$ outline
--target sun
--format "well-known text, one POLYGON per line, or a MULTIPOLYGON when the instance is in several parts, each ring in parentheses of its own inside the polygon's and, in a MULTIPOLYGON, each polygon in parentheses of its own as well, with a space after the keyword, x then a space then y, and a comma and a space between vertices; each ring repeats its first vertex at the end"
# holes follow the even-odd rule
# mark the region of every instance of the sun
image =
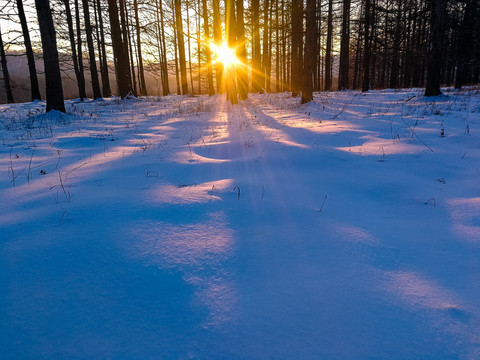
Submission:
POLYGON ((229 47, 225 42, 218 46, 212 43, 212 49, 215 55, 215 57, 216 61, 220 61, 225 67, 229 67, 235 65, 238 61, 238 60, 235 53, 235 49, 229 47))

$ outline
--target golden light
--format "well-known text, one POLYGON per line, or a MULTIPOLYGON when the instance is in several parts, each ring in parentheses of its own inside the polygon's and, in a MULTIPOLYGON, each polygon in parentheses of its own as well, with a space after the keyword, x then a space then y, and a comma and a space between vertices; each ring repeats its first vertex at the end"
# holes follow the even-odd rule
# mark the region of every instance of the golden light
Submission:
POLYGON ((236 56, 235 49, 231 48, 225 42, 218 46, 212 43, 212 49, 215 55, 216 62, 217 61, 218 61, 222 62, 225 67, 227 67, 235 65, 238 61, 238 60, 236 56))

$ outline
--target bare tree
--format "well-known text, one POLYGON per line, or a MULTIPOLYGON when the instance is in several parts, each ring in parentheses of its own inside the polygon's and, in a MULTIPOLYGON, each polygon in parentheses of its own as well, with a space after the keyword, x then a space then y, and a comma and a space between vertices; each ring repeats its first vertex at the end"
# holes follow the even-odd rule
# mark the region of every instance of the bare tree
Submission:
POLYGON ((0 61, 2 68, 4 84, 6 92, 7 98, 7 103, 13 103, 14 99, 11 86, 9 73, 7 65, 6 53, 5 52, 4 45, 2 37, 1 28, 0 31, 0 61))
POLYGON ((112 44, 117 85, 118 89, 118 95, 123 98, 132 92, 131 74, 129 68, 129 63, 128 48, 123 37, 118 16, 119 11, 118 7, 117 0, 108 0, 108 7, 110 22, 112 44))
POLYGON ((183 25, 182 21, 181 6, 181 0, 175 0, 175 10, 176 28, 179 58, 180 69, 181 81, 182 94, 189 94, 187 75, 186 64, 186 59, 184 39, 183 25))
POLYGON ((440 86, 442 62, 442 45, 443 31, 442 20, 444 19, 445 5, 445 0, 430 0, 431 11, 430 26, 431 26, 430 33, 430 45, 428 54, 427 73, 427 80, 425 90, 425 96, 437 96, 441 94, 440 86))
POLYGON ((306 103, 313 100, 313 76, 316 56, 315 51, 316 23, 316 0, 307 0, 306 9, 306 35, 305 42, 304 63, 303 82, 301 103, 306 103))
POLYGON ((40 31, 42 43, 43 56, 45 72, 46 90, 46 113, 54 109, 65 113, 65 108, 62 83, 56 39, 56 35, 49 2, 48 0, 35 0, 37 15, 40 31))
POLYGON ((349 58, 350 54, 349 50, 350 44, 350 14, 351 0, 344 0, 343 3, 342 29, 341 40, 340 56, 339 75, 339 81, 338 86, 339 90, 349 89, 349 58))
POLYGON ((31 100, 41 100, 41 95, 40 93, 38 80, 35 61, 34 54, 32 47, 29 31, 22 0, 16 0, 17 8, 22 31, 28 64, 30 78, 31 100))

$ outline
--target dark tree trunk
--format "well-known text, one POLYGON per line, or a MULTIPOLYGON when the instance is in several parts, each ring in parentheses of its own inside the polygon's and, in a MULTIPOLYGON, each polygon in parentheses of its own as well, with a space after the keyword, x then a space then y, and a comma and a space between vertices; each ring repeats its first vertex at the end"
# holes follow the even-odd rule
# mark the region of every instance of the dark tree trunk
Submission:
MULTIPOLYGON (((234 49, 236 46, 236 27, 235 4, 235 0, 225 0, 225 14, 226 19, 225 24, 227 35, 227 41, 229 48, 234 49)), ((236 83, 236 75, 235 66, 232 64, 226 68, 226 95, 227 99, 233 104, 238 104, 238 99, 236 83)))
POLYGON ((313 71, 315 64, 315 47, 316 25, 315 13, 316 11, 316 0, 307 0, 306 9, 306 35, 305 42, 304 65, 303 82, 301 103, 306 103, 313 100, 313 71))
POLYGON ((96 0, 96 4, 99 20, 98 22, 100 34, 100 41, 101 63, 101 70, 102 88, 102 92, 104 97, 111 97, 111 90, 110 85, 108 65, 107 61, 105 40, 104 31, 104 26, 101 5, 100 0, 96 0))
POLYGON ((267 71, 268 65, 267 65, 270 60, 269 57, 269 25, 268 16, 270 7, 269 0, 264 0, 264 11, 263 34, 263 39, 262 43, 263 47, 262 55, 261 68, 261 82, 262 92, 267 88, 268 76, 267 71))
POLYGON ((117 0, 108 0, 108 7, 110 20, 111 34, 115 68, 116 78, 119 96, 123 98, 132 92, 131 73, 130 75, 128 52, 127 48, 122 37, 122 32, 118 16, 118 9, 117 0))
POLYGON ((4 85, 5 87, 7 98, 7 103, 14 103, 14 99, 11 86, 9 73, 7 65, 7 61, 1 31, 0 29, 0 57, 3 74, 4 85))
POLYGON ((35 61, 33 49, 32 48, 30 36, 23 5, 23 0, 16 0, 19 18, 20 20, 26 53, 28 64, 30 80, 31 96, 31 101, 37 100, 41 100, 41 95, 40 93, 35 61))
POLYGON ((137 41, 138 63, 138 68, 140 80, 140 95, 147 95, 147 92, 144 71, 142 53, 141 40, 141 36, 139 19, 138 10, 138 4, 137 0, 134 0, 135 25, 136 31, 137 41))
POLYGON ((204 31, 204 36, 206 44, 205 48, 206 52, 207 72, 207 77, 208 95, 211 96, 215 94, 213 79, 212 61, 211 57, 210 42, 210 37, 209 28, 208 15, 207 0, 202 0, 202 7, 204 31))
POLYGON ((177 38, 179 57, 180 68, 181 82, 182 94, 189 94, 188 84, 186 64, 186 59, 184 39, 183 25, 182 21, 181 6, 181 0, 175 0, 175 6, 176 28, 177 38))
POLYGON ((302 85, 302 66, 303 62, 302 60, 303 38, 303 0, 292 0, 292 8, 291 29, 292 33, 291 52, 291 84, 292 96, 298 96, 302 85))
POLYGON ((169 95, 170 93, 168 74, 168 65, 166 57, 166 46, 165 41, 164 22, 164 18, 162 5, 162 1, 155 0, 156 2, 157 32, 158 32, 159 40, 160 58, 161 58, 160 62, 161 66, 162 82, 162 94, 165 96, 169 95))
POLYGON ((458 57, 457 64, 457 71, 455 83, 455 89, 461 89, 463 85, 464 85, 470 81, 471 65, 471 61, 474 49, 474 42, 476 2, 475 0, 468 0, 464 11, 464 15, 457 42, 457 53, 458 57))
POLYGON ((349 89, 349 57, 350 35, 350 12, 351 0, 344 0, 343 3, 342 29, 341 40, 340 56, 339 75, 339 82, 338 86, 339 90, 349 89))
POLYGON ((237 66, 238 90, 240 99, 245 101, 248 97, 248 84, 247 61, 247 57, 245 41, 245 32, 244 15, 244 11, 243 0, 236 0, 237 10, 237 20, 236 24, 237 32, 237 44, 238 58, 240 63, 237 66))
POLYGON ((260 4, 259 0, 251 0, 252 26, 252 86, 252 92, 259 92, 261 89, 261 54, 260 31, 260 26, 259 22, 260 16, 260 9, 259 11, 260 4))
POLYGON ((445 6, 445 0, 430 0, 431 9, 430 30, 430 45, 428 54, 427 69, 427 80, 425 90, 425 96, 437 96, 441 94, 440 86, 441 78, 442 54, 443 48, 442 50, 443 29, 442 22, 444 18, 445 6))
POLYGON ((86 96, 86 91, 85 78, 83 61, 82 40, 81 33, 79 4, 78 0, 74 0, 75 10, 76 23, 77 39, 77 50, 78 62, 77 60, 79 75, 78 80, 79 96, 82 102, 86 96))
POLYGON ((371 4, 370 0, 366 0, 365 7, 364 35, 364 50, 363 73, 362 92, 367 92, 370 88, 370 71, 371 51, 372 53, 371 44, 371 31, 372 17, 371 4))
POLYGON ((74 67, 74 71, 76 76, 77 84, 79 91, 79 97, 83 102, 84 97, 85 87, 84 89, 85 83, 82 84, 78 62, 78 58, 76 50, 75 37, 73 25, 73 21, 70 8, 70 4, 68 0, 63 0, 65 7, 65 11, 68 28, 69 38, 71 47, 72 55, 72 60, 74 67), (83 84, 83 89, 81 88, 83 84))
POLYGON ((64 100, 62 83, 57 46, 56 39, 56 35, 50 7, 48 0, 35 0, 37 14, 41 37, 45 72, 46 92, 46 112, 54 110, 65 112, 64 100))
POLYGON ((175 48, 174 54, 176 85, 176 92, 177 94, 181 94, 180 80, 180 74, 178 62, 178 48, 177 33, 176 29, 175 0, 172 0, 172 4, 173 14, 172 23, 174 39, 174 50, 175 48))
POLYGON ((328 7, 327 30, 326 48, 325 69, 325 90, 329 92, 332 88, 332 49, 333 27, 333 0, 329 0, 328 7))
MULTIPOLYGON (((219 0, 213 0, 212 5, 213 3, 213 25, 214 41, 216 46, 219 47, 222 45, 222 31, 221 26, 220 7, 219 0)), ((216 59, 215 63, 215 67, 216 83, 217 93, 224 93, 224 84, 223 73, 224 71, 222 63, 216 59)))
POLYGON ((190 25, 190 21, 189 10, 190 4, 189 0, 187 0, 186 3, 187 26, 187 38, 188 58, 188 65, 189 70, 190 80, 191 93, 194 94, 195 90, 193 80, 192 60, 191 59, 191 42, 190 25))
POLYGON ((393 47, 393 55, 391 68, 390 77, 389 87, 393 89, 397 88, 399 83, 398 79, 399 71, 399 56, 400 46, 402 31, 402 0, 397 0, 397 14, 396 21, 394 38, 393 47))
POLYGON ((122 20, 122 25, 124 28, 124 35, 125 43, 127 47, 130 58, 130 67, 132 83, 133 93, 136 97, 138 95, 136 78, 135 69, 135 65, 132 44, 132 39, 130 31, 130 26, 129 22, 130 18, 128 12, 126 0, 120 0, 120 3, 124 12, 120 12, 122 20))
POLYGON ((92 85, 93 93, 93 98, 96 99, 101 97, 101 93, 100 89, 97 69, 95 55, 92 32, 92 28, 90 20, 90 13, 89 9, 88 0, 82 0, 83 10, 84 12, 85 30, 89 55, 90 70, 91 76, 92 85))

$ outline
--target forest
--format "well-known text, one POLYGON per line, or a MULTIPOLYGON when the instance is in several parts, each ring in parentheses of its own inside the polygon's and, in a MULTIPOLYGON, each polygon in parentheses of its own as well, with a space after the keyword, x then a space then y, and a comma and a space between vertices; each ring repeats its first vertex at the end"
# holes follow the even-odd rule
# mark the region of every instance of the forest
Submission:
POLYGON ((43 67, 34 58, 43 57, 48 107, 63 110, 62 76, 74 77, 78 88, 78 97, 108 98, 112 93, 123 97, 130 93, 136 96, 148 95, 225 93, 232 102, 247 98, 249 92, 292 92, 293 97, 301 94, 303 103, 312 100, 312 91, 425 87, 426 95, 439 95, 441 85, 460 87, 478 82, 480 65, 480 13, 478 0, 343 0, 252 0, 248 2, 237 0, 157 0, 153 1, 133 0, 36 0, 34 4, 27 1, 1 0, 0 42, 3 77, 2 88, 6 91, 8 103, 15 101, 7 67, 21 55, 27 56, 32 101, 40 98, 38 73, 43 73, 43 67), (147 90, 146 79, 150 75, 158 85, 147 90))
POLYGON ((248 359, 309 360, 407 359, 470 360, 480 358, 480 0, 108 0, 0 0, 1 62, 0 111, 0 359, 248 359))

